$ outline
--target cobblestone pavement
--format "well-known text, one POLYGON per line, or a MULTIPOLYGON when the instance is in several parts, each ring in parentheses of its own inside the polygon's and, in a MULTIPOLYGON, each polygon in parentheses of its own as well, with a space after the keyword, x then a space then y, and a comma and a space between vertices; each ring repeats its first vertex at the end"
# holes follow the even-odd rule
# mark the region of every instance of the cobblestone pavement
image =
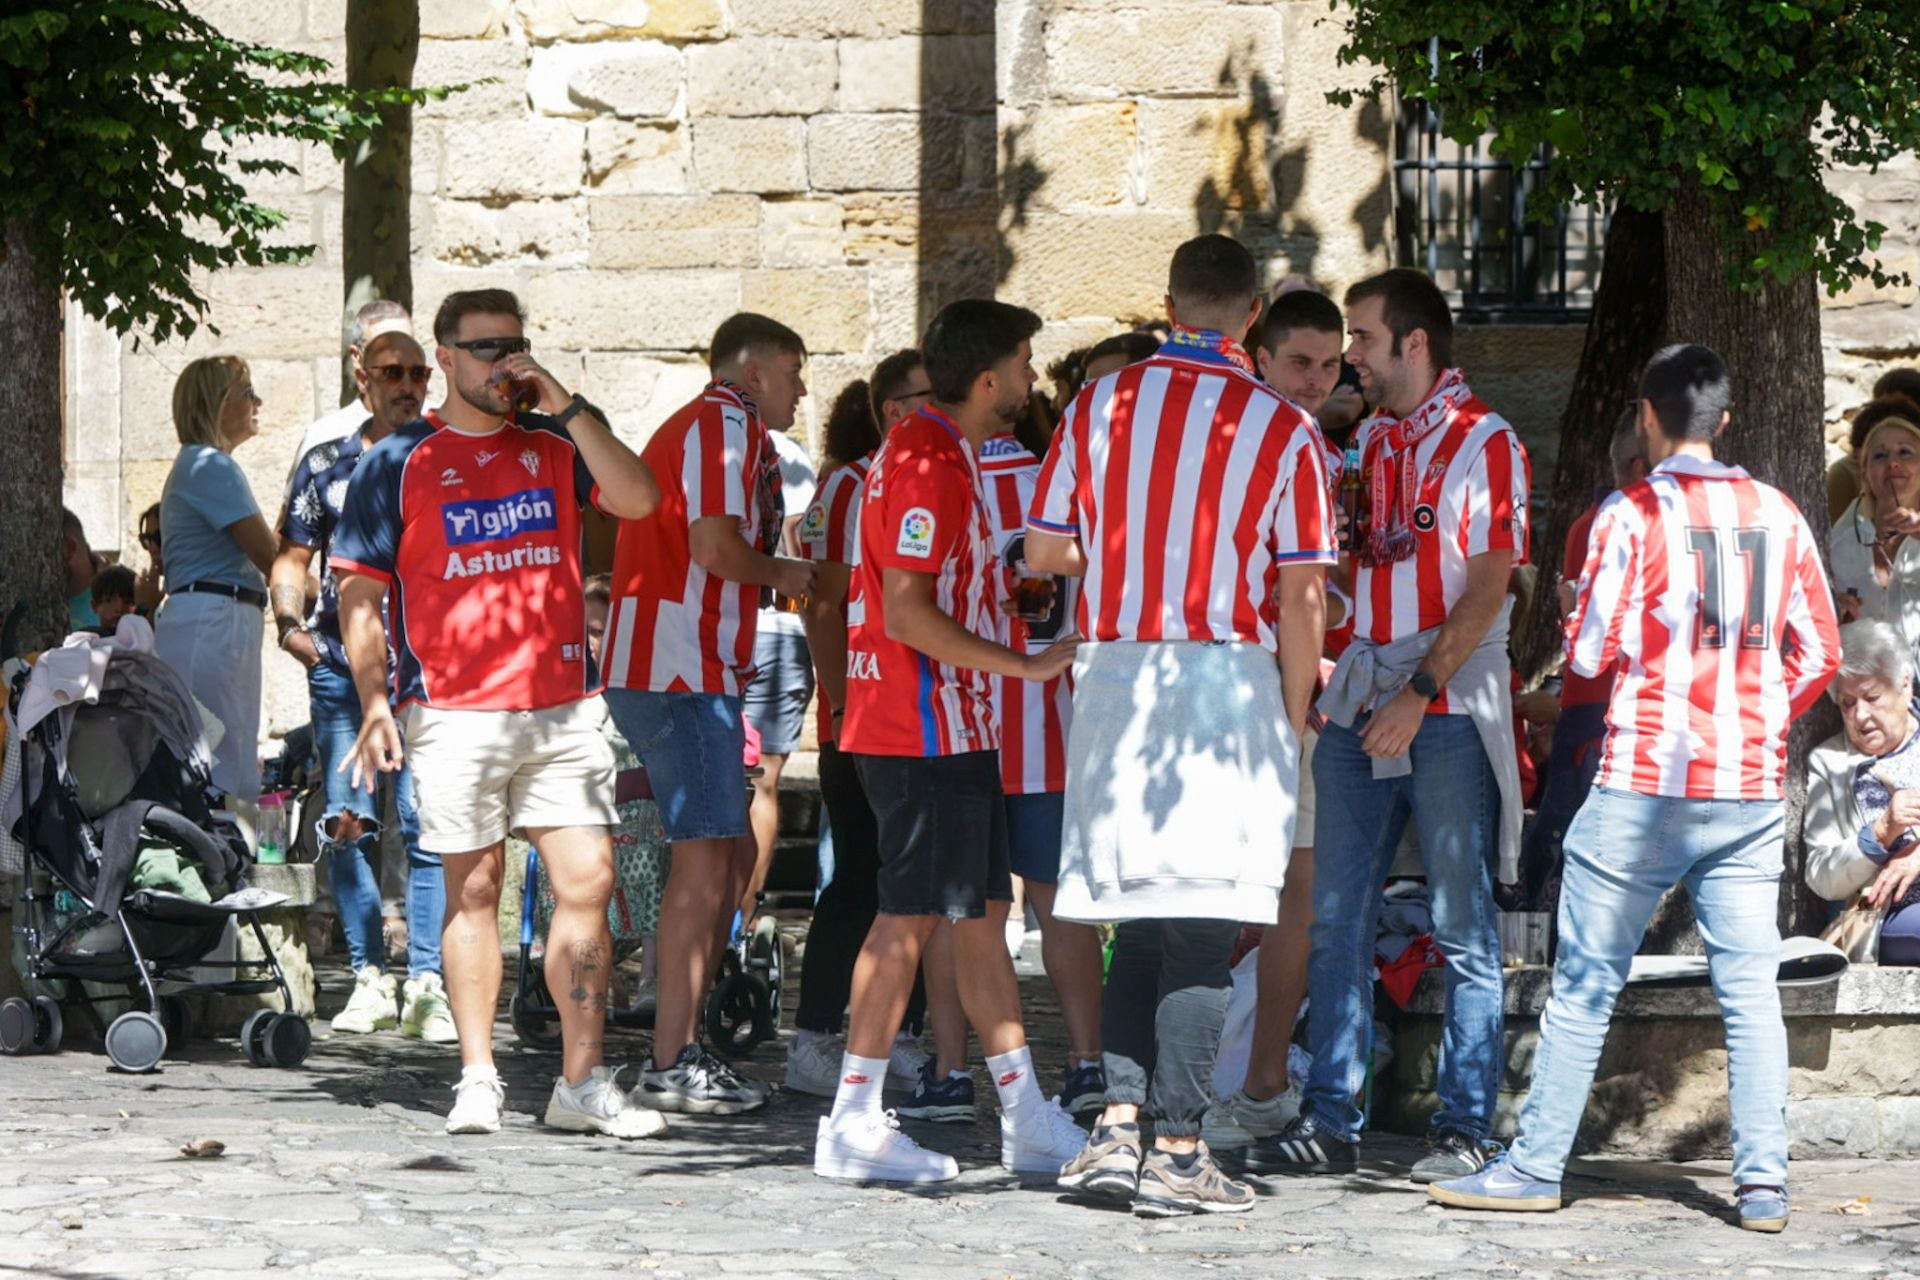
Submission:
MULTIPOLYGON (((115 1075, 96 1047, 76 1043, 58 1055, 0 1060, 0 1276, 184 1278, 265 1273, 340 1277, 502 1277, 851 1275, 942 1280, 1085 1276, 1108 1280, 1214 1274, 1334 1277, 1525 1276, 1901 1276, 1920 1273, 1920 1162, 1804 1162, 1794 1167, 1795 1219, 1784 1236, 1744 1234, 1729 1224, 1726 1166, 1585 1162, 1569 1185, 1572 1207, 1556 1215, 1501 1216, 1438 1209, 1403 1178, 1411 1144, 1370 1138, 1362 1173, 1263 1184, 1266 1199, 1248 1216, 1152 1222, 1081 1205, 1000 1172, 991 1121, 970 1129, 915 1125, 916 1136, 957 1156, 966 1172, 956 1185, 910 1192, 822 1182, 809 1172, 812 1132, 825 1101, 782 1092, 760 1117, 676 1120, 666 1139, 626 1144, 544 1131, 538 1121, 558 1059, 516 1047, 502 1020, 498 1045, 508 1086, 508 1123, 498 1136, 449 1138, 440 1129, 458 1064, 453 1054, 393 1036, 320 1037, 304 1070, 253 1069, 232 1041, 197 1041, 152 1076, 115 1075), (181 1144, 208 1137, 226 1144, 220 1159, 183 1159, 181 1144)), ((344 1000, 345 971, 323 969, 323 1014, 344 1000)), ((1036 1032, 1051 1032, 1042 980, 1027 977, 1036 1032)), ((615 1034, 614 1060, 640 1059, 644 1037, 615 1034)), ((762 1045, 749 1066, 778 1079, 778 1049, 762 1045)), ((1059 1061, 1058 1041, 1040 1040, 1042 1070, 1059 1061)))

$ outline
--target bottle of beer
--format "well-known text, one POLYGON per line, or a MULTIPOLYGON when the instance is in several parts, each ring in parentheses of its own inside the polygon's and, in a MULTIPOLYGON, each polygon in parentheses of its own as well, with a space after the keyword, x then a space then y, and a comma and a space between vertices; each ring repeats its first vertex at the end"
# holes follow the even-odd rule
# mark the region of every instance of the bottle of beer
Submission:
POLYGON ((1370 499, 1362 468, 1362 458, 1356 430, 1345 446, 1338 496, 1339 508, 1346 518, 1345 530, 1341 538, 1341 548, 1351 554, 1364 547, 1370 528, 1370 499))

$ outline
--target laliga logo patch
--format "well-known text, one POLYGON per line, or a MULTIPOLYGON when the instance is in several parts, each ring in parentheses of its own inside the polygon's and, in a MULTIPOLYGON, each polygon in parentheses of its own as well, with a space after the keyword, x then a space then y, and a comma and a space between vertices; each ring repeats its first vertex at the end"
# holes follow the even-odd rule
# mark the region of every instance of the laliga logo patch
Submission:
POLYGON ((817 503, 808 507, 799 529, 799 536, 802 541, 820 541, 825 534, 826 514, 823 506, 817 503))
POLYGON ((924 507, 915 507, 906 512, 901 522, 896 550, 899 555, 921 558, 931 558, 935 521, 932 513, 924 507))
POLYGON ((1415 529, 1421 532, 1430 532, 1436 527, 1437 517, 1433 506, 1426 504, 1419 504, 1413 514, 1413 522, 1415 529))
POLYGON ((522 466, 528 471, 531 476, 538 476, 540 465, 540 456, 537 451, 530 449, 523 450, 519 456, 519 460, 522 466))

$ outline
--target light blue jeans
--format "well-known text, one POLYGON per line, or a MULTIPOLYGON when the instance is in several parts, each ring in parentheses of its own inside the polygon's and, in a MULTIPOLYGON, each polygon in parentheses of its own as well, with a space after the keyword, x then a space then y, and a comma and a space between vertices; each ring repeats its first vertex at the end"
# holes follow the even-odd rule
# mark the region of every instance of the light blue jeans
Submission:
POLYGON ((1566 865, 1558 915, 1559 947, 1528 1095, 1510 1160, 1519 1171, 1548 1182, 1561 1180, 1592 1084, 1615 1002, 1654 909, 1667 889, 1683 883, 1689 892, 1709 960, 1711 981, 1726 1023, 1735 1185, 1785 1186, 1789 1145, 1785 1117, 1788 1082, 1787 1046, 1777 986, 1780 944, 1776 916, 1783 856, 1784 810, 1779 802, 1668 798, 1596 787, 1570 827, 1565 844, 1566 865))
MULTIPOLYGON (((323 660, 308 672, 310 711, 316 755, 325 780, 326 806, 316 832, 327 854, 330 882, 353 970, 369 964, 385 969, 380 885, 373 861, 379 838, 379 799, 371 787, 353 788, 349 773, 337 769, 350 752, 361 723, 360 703, 350 676, 323 660), (368 820, 371 829, 356 842, 329 840, 327 824, 348 810, 368 820)), ((406 903, 409 978, 441 972, 440 941, 445 912, 445 884, 440 855, 421 850, 410 770, 403 768, 393 779, 395 803, 408 864, 406 903)))
POLYGON ((1313 1059, 1302 1108, 1320 1128, 1351 1142, 1358 1139, 1364 1119, 1353 1099, 1363 1090, 1372 1053, 1372 968, 1384 880, 1409 819, 1415 826, 1427 874, 1437 945, 1445 959, 1446 1008, 1437 1076, 1440 1105, 1432 1126, 1484 1139, 1492 1117, 1502 1059, 1503 979, 1492 890, 1501 803, 1496 780, 1473 720, 1463 715, 1429 714, 1411 744, 1411 774, 1377 779, 1359 738, 1370 717, 1362 715, 1351 729, 1328 723, 1313 759, 1316 807, 1308 1030, 1313 1059))

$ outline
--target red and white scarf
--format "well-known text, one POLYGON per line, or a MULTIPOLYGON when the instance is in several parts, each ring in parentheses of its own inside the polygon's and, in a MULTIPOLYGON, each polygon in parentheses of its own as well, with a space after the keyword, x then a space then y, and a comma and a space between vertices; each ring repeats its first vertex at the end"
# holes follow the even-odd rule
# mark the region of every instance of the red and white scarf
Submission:
MULTIPOLYGON (((1375 565, 1398 562, 1411 556, 1415 549, 1416 509, 1421 501, 1417 458, 1419 445, 1431 434, 1450 425, 1472 425, 1460 422, 1460 408, 1473 398, 1459 367, 1444 370, 1424 402, 1410 415, 1386 427, 1379 454, 1371 462, 1370 490, 1372 529, 1365 550, 1365 559, 1375 565)), ((1444 473, 1459 440, 1444 443, 1427 471, 1444 473)))

